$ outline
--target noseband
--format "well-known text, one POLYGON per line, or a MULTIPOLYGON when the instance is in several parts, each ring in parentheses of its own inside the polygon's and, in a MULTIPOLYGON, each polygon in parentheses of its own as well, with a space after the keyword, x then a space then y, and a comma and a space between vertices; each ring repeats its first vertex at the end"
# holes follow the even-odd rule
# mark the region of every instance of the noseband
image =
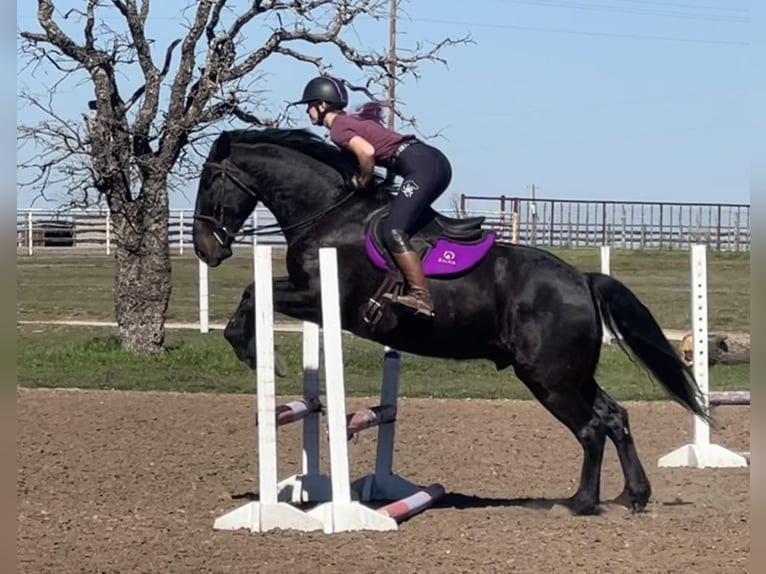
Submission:
MULTIPOLYGON (((214 176, 221 175, 221 179, 216 206, 212 216, 195 213, 194 219, 211 223, 215 227, 212 234, 221 246, 229 248, 236 238, 237 232, 232 232, 224 225, 224 211, 223 196, 225 189, 224 181, 228 176, 236 185, 237 189, 258 200, 258 195, 236 175, 229 170, 229 166, 233 166, 238 171, 243 171, 227 158, 220 162, 206 161, 202 167, 214 170, 214 176)), ((283 227, 278 223, 254 227, 238 231, 243 235, 274 235, 313 224, 345 203, 354 195, 356 191, 352 189, 339 200, 317 214, 297 223, 283 227)))
POLYGON ((257 200, 257 195, 238 177, 227 169, 231 164, 235 169, 240 170, 237 166, 229 161, 227 158, 219 162, 208 161, 203 164, 203 168, 209 168, 215 171, 213 176, 221 175, 221 180, 218 191, 218 196, 213 216, 204 215, 195 213, 194 220, 206 221, 213 224, 214 228, 212 234, 221 246, 229 248, 232 243, 235 239, 236 235, 228 230, 224 223, 224 209, 223 196, 225 189, 224 181, 227 177, 233 181, 236 185, 237 189, 244 192, 257 200))

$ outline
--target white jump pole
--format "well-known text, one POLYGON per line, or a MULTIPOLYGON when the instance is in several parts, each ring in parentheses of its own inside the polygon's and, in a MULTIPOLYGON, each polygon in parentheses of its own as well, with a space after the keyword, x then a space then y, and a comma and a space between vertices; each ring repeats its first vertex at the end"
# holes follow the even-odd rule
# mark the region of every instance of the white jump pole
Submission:
MULTIPOLYGON (((705 407, 709 407, 708 328, 707 299, 707 266, 705 245, 693 245, 691 251, 691 261, 692 283, 691 296, 694 349, 693 369, 695 378, 703 395, 705 407)), ((659 467, 692 467, 696 468, 717 467, 745 467, 749 463, 744 456, 710 442, 710 426, 702 419, 694 415, 693 436, 693 443, 687 444, 660 458, 658 463, 659 467)))
POLYGON ((208 333, 209 329, 209 303, 208 290, 209 286, 208 277, 208 265, 201 260, 199 260, 199 325, 200 333, 208 333))

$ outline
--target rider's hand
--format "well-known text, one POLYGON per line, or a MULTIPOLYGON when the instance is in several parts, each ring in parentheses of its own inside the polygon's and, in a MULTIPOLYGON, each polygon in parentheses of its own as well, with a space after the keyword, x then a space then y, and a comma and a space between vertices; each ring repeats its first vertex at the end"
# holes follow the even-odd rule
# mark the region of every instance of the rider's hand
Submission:
POLYGON ((369 186, 370 182, 370 178, 364 178, 358 174, 353 176, 352 183, 355 188, 359 190, 363 189, 369 186))

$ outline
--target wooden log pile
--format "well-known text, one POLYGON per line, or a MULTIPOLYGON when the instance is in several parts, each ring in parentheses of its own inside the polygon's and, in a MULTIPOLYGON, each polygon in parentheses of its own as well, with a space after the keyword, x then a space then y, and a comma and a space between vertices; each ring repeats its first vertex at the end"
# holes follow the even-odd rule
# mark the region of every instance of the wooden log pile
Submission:
MULTIPOLYGON (((748 364, 750 361, 750 339, 749 335, 737 336, 732 336, 727 334, 715 333, 710 333, 708 343, 708 366, 721 365, 748 364)), ((681 341, 679 351, 686 365, 690 367, 693 363, 694 341, 692 334, 688 332, 681 341)))

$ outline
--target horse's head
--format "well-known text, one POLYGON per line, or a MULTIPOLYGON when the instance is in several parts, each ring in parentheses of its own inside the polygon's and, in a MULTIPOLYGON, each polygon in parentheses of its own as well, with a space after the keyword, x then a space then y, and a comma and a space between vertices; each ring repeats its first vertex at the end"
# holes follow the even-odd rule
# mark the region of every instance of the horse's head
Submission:
POLYGON ((201 173, 195 207, 193 230, 193 242, 196 255, 209 266, 214 267, 232 255, 232 245, 237 233, 255 208, 259 200, 258 189, 254 178, 234 163, 231 157, 231 143, 228 133, 224 132, 215 143, 201 173))
POLYGON ((302 233, 326 217, 339 217, 337 210, 357 197, 360 202, 384 200, 390 190, 376 178, 375 185, 379 193, 356 194, 349 183, 360 168, 352 153, 343 151, 305 130, 283 129, 239 130, 223 132, 214 143, 201 174, 194 216, 193 239, 196 256, 213 268, 232 255, 231 247, 235 237, 259 201, 271 212, 288 241, 291 235, 302 233))

